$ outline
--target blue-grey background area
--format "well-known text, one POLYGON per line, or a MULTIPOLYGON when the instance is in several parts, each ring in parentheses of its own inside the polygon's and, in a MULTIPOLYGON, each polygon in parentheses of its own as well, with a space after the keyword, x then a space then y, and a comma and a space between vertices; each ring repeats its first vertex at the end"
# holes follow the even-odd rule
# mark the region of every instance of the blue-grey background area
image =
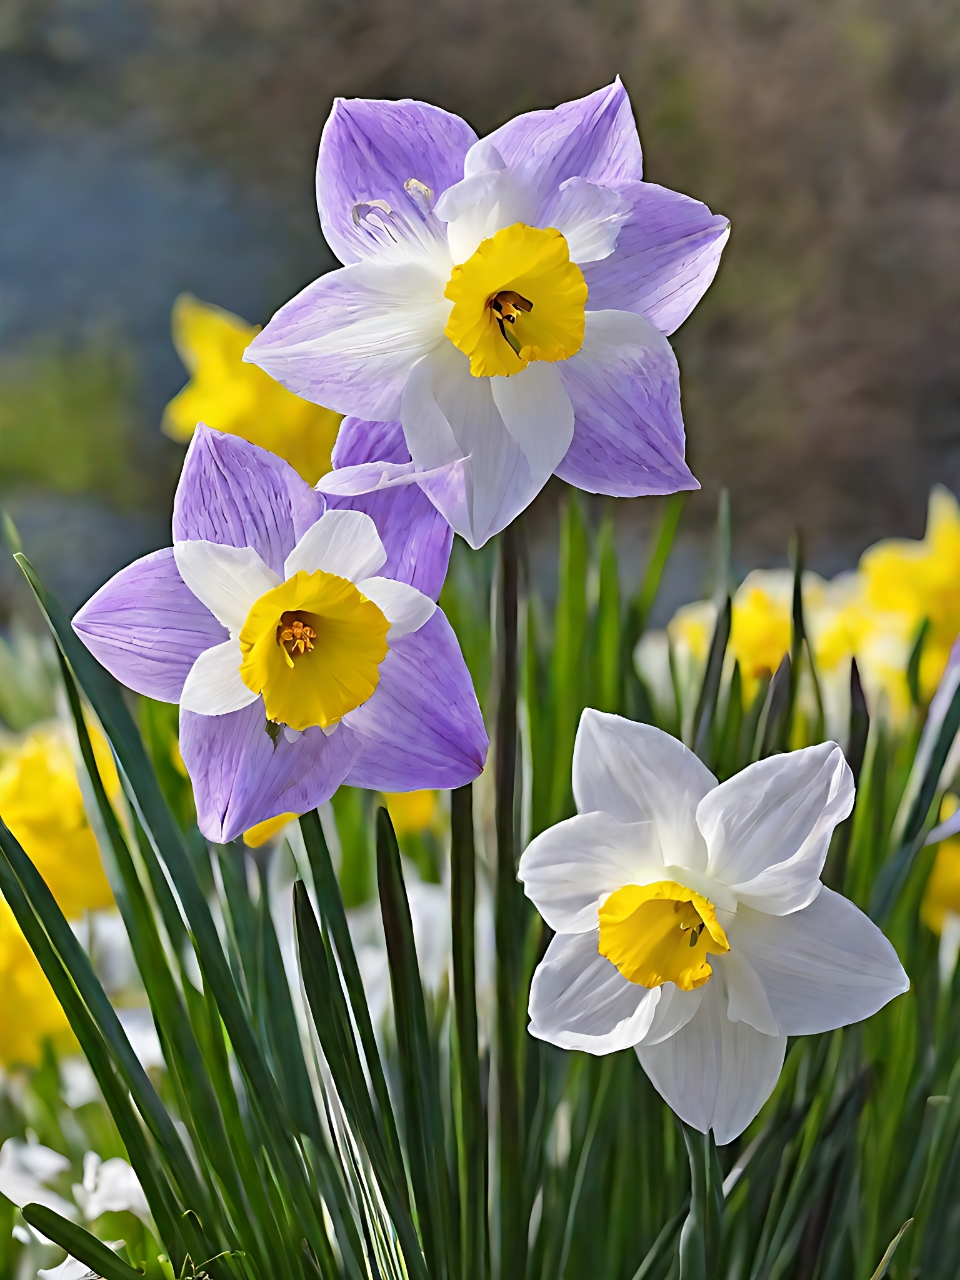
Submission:
MULTIPOLYGON (((739 565, 783 563, 790 534, 800 526, 814 567, 832 574, 881 535, 921 533, 930 484, 960 485, 960 0, 628 0, 488 0, 482 7, 448 0, 0 0, 0 496, 45 578, 72 608, 119 566, 168 539, 170 502, 182 451, 158 434, 163 405, 185 381, 168 333, 171 304, 183 289, 258 322, 333 262, 318 233, 312 170, 320 130, 334 95, 424 97, 461 113, 482 133, 515 113, 581 95, 621 74, 637 107, 649 178, 697 196, 732 217, 734 232, 716 285, 674 341, 681 362, 690 461, 704 488, 689 503, 659 613, 701 591, 719 489, 731 491, 739 565)), ((638 580, 659 501, 616 503, 625 587, 638 580)), ((532 560, 546 581, 551 577, 561 484, 553 482, 527 517, 532 560)), ((23 602, 14 572, 0 568, 0 621, 23 602)), ((603 504, 589 500, 587 518, 596 523, 603 504)))

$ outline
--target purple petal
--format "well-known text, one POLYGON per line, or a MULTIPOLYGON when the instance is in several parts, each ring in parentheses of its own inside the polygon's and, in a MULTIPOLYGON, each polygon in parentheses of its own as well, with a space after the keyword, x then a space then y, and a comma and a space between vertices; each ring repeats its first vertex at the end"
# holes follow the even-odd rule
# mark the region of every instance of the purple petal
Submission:
POLYGON ((362 744, 362 752, 345 781, 350 785, 385 791, 459 787, 475 778, 484 766, 488 741, 477 699, 454 632, 439 608, 423 627, 395 642, 381 667, 379 687, 369 701, 343 719, 362 744))
POLYGON ((434 270, 435 262, 413 256, 404 261, 382 264, 366 262, 332 271, 312 283, 281 308, 245 350, 244 359, 257 365, 294 394, 342 413, 374 420, 394 419, 399 413, 401 393, 412 365, 441 341, 449 307, 442 294, 447 280, 434 270))
POLYGON ((324 501, 284 460, 237 437, 199 426, 190 443, 174 502, 173 540, 204 540, 237 547, 252 547, 275 572, 282 573, 283 562, 301 536, 324 512, 324 501))
POLYGON ((429 104, 408 100, 398 102, 358 99, 337 99, 322 133, 317 166, 317 195, 323 233, 332 250, 345 263, 357 262, 377 249, 376 224, 354 214, 357 207, 373 201, 385 202, 393 216, 443 239, 443 227, 429 211, 438 195, 463 177, 463 161, 469 147, 476 141, 476 134, 462 119, 429 104), (419 185, 412 194, 406 185, 411 179, 419 185))
POLYGON ((343 725, 328 738, 319 728, 310 728, 291 742, 281 733, 275 745, 268 735, 262 698, 246 708, 223 716, 204 716, 180 709, 180 750, 194 787, 200 831, 209 839, 224 844, 258 823, 287 812, 302 814, 327 800, 345 778, 361 747, 354 735, 343 725))
POLYGON ((684 432, 680 407, 679 374, 670 344, 648 320, 624 311, 588 312, 585 341, 579 353, 562 364, 561 373, 575 410, 574 439, 556 474, 569 483, 587 491, 623 497, 667 493, 700 487, 684 461, 684 432))
POLYGON ((404 463, 411 461, 400 420, 373 422, 358 417, 346 417, 342 422, 332 454, 332 464, 335 469, 372 462, 404 463))
POLYGON ((689 315, 714 278, 730 230, 727 218, 713 214, 705 204, 673 191, 650 183, 631 183, 618 187, 619 194, 633 204, 630 217, 620 228, 614 253, 603 260, 585 264, 582 269, 589 288, 590 310, 630 310, 644 315, 664 333, 671 334, 689 315))
POLYGON ((108 671, 133 691, 161 701, 178 703, 186 677, 199 654, 227 639, 227 632, 184 584, 177 569, 172 548, 161 549, 133 563, 114 576, 77 613, 72 624, 80 639, 108 671))
POLYGON ((602 184, 637 181, 642 178, 642 152, 629 98, 618 77, 614 83, 583 98, 563 104, 552 110, 532 112, 516 117, 484 140, 493 144, 510 167, 523 168, 537 182, 544 198, 552 197, 560 183, 572 177, 583 177, 602 184))
MULTIPOLYGON (((385 488, 375 493, 328 497, 328 507, 363 511, 374 520, 388 556, 381 574, 410 584, 433 599, 439 595, 446 573, 452 546, 453 529, 415 482, 407 485, 385 488)), ((371 422, 348 417, 342 425, 333 457, 334 468, 367 466, 378 461, 398 466, 410 462, 410 457, 399 421, 371 422)))

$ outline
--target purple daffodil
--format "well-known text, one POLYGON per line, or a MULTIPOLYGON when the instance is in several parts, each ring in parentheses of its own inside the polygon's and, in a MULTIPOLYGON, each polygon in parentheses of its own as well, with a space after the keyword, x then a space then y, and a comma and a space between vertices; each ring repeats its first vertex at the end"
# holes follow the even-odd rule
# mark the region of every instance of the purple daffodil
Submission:
POLYGON ((628 96, 619 81, 585 98, 516 118, 479 142, 465 121, 425 103, 338 99, 324 129, 318 159, 318 199, 324 235, 345 266, 310 285, 277 313, 244 354, 291 390, 347 414, 354 434, 389 436, 390 454, 341 466, 320 483, 328 494, 355 496, 394 486, 418 484, 458 533, 477 548, 524 509, 554 472, 578 488, 618 496, 658 494, 699 487, 685 461, 677 363, 666 337, 684 321, 712 281, 729 231, 728 222, 695 200, 642 180, 641 148, 628 96))
MULTIPOLYGON (((150 554, 119 572, 74 617, 74 630, 100 662, 130 689, 180 706, 180 749, 195 790, 200 830, 210 839, 224 843, 261 822, 284 813, 301 813, 325 801, 343 783, 386 791, 457 787, 478 776, 485 760, 487 739, 473 687, 454 633, 432 598, 410 583, 415 575, 439 588, 449 553, 449 532, 429 511, 407 524, 375 520, 361 510, 333 509, 282 460, 254 445, 200 426, 188 451, 173 507, 173 547, 150 554)), ((381 494, 377 513, 388 511, 381 494)))

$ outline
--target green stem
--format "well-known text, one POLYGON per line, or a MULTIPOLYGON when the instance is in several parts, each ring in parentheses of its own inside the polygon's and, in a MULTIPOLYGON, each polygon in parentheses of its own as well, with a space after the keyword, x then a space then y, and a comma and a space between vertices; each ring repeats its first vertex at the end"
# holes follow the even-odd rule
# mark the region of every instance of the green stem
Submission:
POLYGON ((496 906, 498 1087, 499 1093, 499 1159, 500 1275, 523 1277, 526 1258, 526 1227, 522 1211, 522 1176, 523 1142, 521 1128, 520 1075, 517 997, 520 975, 520 916, 516 875, 515 824, 515 780, 517 756, 518 624, 518 558, 516 530, 510 525, 500 537, 502 621, 499 672, 499 702, 496 739, 496 809, 497 865, 496 906))
POLYGON ((488 1248, 486 1226, 487 1176, 487 1136, 481 1087, 476 996, 475 935, 476 875, 472 785, 468 784, 451 792, 451 886, 452 954, 465 1177, 462 1195, 463 1228, 462 1239, 462 1280, 478 1280, 488 1274, 488 1248))

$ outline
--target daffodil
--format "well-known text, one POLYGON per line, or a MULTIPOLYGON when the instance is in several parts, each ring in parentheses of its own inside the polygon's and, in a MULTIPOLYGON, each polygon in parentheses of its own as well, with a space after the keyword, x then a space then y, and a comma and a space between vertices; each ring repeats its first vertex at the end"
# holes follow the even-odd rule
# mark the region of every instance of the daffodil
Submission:
POLYGON ((533 978, 529 1005, 531 1034, 561 1047, 605 1054, 633 1046, 655 1088, 686 1122, 726 1143, 741 1133, 769 1096, 779 1076, 788 1036, 823 1032, 868 1017, 909 986, 891 943, 852 903, 821 885, 819 878, 834 828, 852 809, 854 791, 851 773, 838 746, 827 743, 759 761, 722 784, 679 741, 654 728, 588 709, 582 715, 574 751, 573 786, 579 815, 542 833, 525 850, 518 868, 523 887, 555 934, 533 978))
POLYGON ((384 796, 392 823, 398 837, 418 833, 436 826, 440 815, 438 793, 433 790, 420 790, 403 793, 389 793, 384 796))
MULTIPOLYGON (((88 911, 110 907, 114 902, 100 859, 96 838, 87 820, 73 758, 65 733, 55 726, 36 729, 3 757, 0 766, 0 817, 36 865, 67 918, 76 920, 88 911)), ((32 1065, 39 1060, 42 1042, 48 1038, 60 1047, 71 1043, 72 1037, 65 1015, 5 900, 0 899, 0 982, 4 994, 0 1018, 0 1062, 32 1065)), ((111 791, 119 787, 106 743, 98 733, 93 740, 101 769, 111 791)))
POLYGON ((80 638, 112 673, 137 692, 180 705, 180 751, 194 787, 200 830, 211 839, 225 842, 271 819, 308 810, 325 801, 342 782, 383 791, 459 786, 477 776, 484 763, 487 740, 473 687, 453 631, 434 601, 399 575, 414 572, 403 549, 414 545, 423 563, 436 563, 432 516, 423 529, 384 526, 383 537, 369 514, 350 510, 325 510, 324 500, 278 458, 238 438, 201 428, 190 445, 174 504, 173 547, 146 556, 115 576, 78 612, 73 624, 80 638))
POLYGON ((331 469, 331 452, 343 416, 294 395, 255 366, 243 362, 243 353, 260 330, 229 312, 182 293, 175 302, 172 317, 173 342, 192 378, 165 408, 162 428, 173 439, 189 442, 199 422, 260 446, 285 459, 311 485, 331 469))
POLYGON ((926 701, 934 694, 947 662, 952 645, 960 631, 960 508, 954 495, 942 486, 935 486, 930 495, 926 532, 923 540, 892 539, 881 541, 864 553, 860 566, 865 579, 865 597, 868 604, 879 613, 899 616, 905 629, 914 637, 925 619, 929 624, 921 655, 919 681, 921 693, 926 701))
POLYGON ((355 417, 360 436, 388 425, 402 432, 410 461, 374 458, 324 478, 324 492, 353 495, 391 485, 418 484, 471 546, 480 546, 526 507, 553 473, 588 491, 629 497, 698 487, 685 462, 677 364, 667 338, 689 314, 714 278, 729 223, 696 201, 642 180, 642 153, 628 97, 619 81, 583 99, 517 117, 481 141, 462 119, 419 101, 337 100, 324 129, 318 159, 318 200, 324 237, 345 266, 320 278, 280 310, 244 355, 296 393, 355 417))

